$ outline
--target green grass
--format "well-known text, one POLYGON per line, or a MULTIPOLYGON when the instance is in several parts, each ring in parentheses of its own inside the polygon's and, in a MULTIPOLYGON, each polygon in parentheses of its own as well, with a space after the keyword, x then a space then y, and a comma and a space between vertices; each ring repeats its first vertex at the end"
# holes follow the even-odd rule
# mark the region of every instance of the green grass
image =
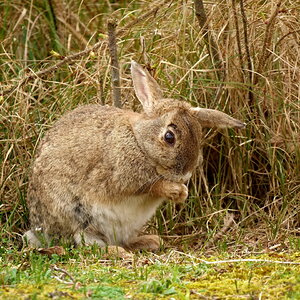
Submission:
MULTIPOLYGON (((229 254, 224 253, 216 257, 205 258, 202 253, 195 253, 185 254, 181 252, 170 250, 157 254, 144 253, 135 255, 130 259, 111 259, 104 257, 102 252, 95 247, 88 247, 83 249, 68 249, 65 255, 48 257, 27 249, 19 251, 15 249, 7 250, 1 247, 0 272, 0 299, 84 299, 88 298, 97 299, 195 299, 201 298, 234 299, 241 297, 248 299, 297 299, 300 291, 300 270, 299 265, 285 265, 276 263, 254 262, 243 262, 208 265, 204 263, 199 259, 210 261, 230 258, 229 254)), ((278 254, 270 252, 269 254, 252 255, 251 258, 284 261, 300 262, 300 253, 288 254, 278 254)))
POLYGON ((289 0, 282 1, 280 11, 274 14, 278 1, 243 1, 246 15, 247 32, 243 31, 243 19, 239 1, 205 1, 205 7, 210 31, 216 41, 220 55, 225 64, 224 70, 215 70, 193 9, 194 1, 173 1, 160 5, 156 13, 147 18, 141 17, 161 1, 117 1, 3 0, 0 5, 0 139, 0 299, 68 299, 72 298, 119 299, 129 298, 136 299, 300 299, 299 265, 250 262, 207 265, 198 259, 216 260, 234 258, 259 258, 299 262, 300 244, 299 232, 300 222, 300 150, 299 146, 300 124, 299 81, 300 60, 298 2, 289 0), (166 247, 160 254, 136 254, 132 261, 109 259, 96 248, 68 249, 64 255, 43 256, 36 251, 23 249, 20 237, 29 226, 26 196, 29 174, 36 147, 45 133, 62 114, 80 105, 92 103, 111 103, 110 59, 106 42, 106 23, 112 17, 118 21, 118 31, 137 19, 137 22, 118 36, 118 50, 122 80, 121 85, 124 108, 141 109, 135 98, 129 73, 129 64, 131 57, 146 66, 162 87, 166 97, 179 98, 196 106, 219 109, 248 123, 244 131, 227 130, 204 132, 203 143, 204 163, 196 171, 189 184, 190 198, 182 206, 167 202, 158 210, 144 231, 160 234, 164 238, 166 247), (62 58, 94 45, 101 39, 103 45, 91 55, 85 55, 60 67, 42 78, 33 77, 21 87, 16 87, 25 77, 60 62, 62 58), (248 37, 250 58, 246 54, 245 33, 248 37), (54 266, 65 270, 74 280, 60 272, 54 270, 54 266), (217 91, 223 85, 222 97, 216 98, 217 91), (234 216, 229 226, 226 220, 230 213, 234 216), (219 80, 219 72, 224 72, 224 83, 219 80), (13 87, 17 88, 11 93, 1 94, 13 87), (251 105, 249 95, 252 90, 254 100, 251 105), (249 58, 253 69, 247 70, 249 58))

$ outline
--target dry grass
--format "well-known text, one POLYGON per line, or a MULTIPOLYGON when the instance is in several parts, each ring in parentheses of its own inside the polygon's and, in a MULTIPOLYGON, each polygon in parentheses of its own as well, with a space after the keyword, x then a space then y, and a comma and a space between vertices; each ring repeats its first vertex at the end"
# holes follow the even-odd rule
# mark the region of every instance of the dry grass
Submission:
POLYGON ((0 113, 1 136, 0 171, 0 220, 2 237, 13 241, 28 225, 26 205, 26 190, 30 164, 37 144, 45 132, 60 115, 80 104, 95 103, 111 103, 109 56, 105 33, 107 20, 113 17, 119 22, 118 50, 121 69, 123 106, 140 109, 134 97, 128 70, 131 57, 145 65, 164 88, 166 96, 179 97, 196 105, 220 109, 247 122, 247 129, 239 132, 233 131, 208 132, 204 142, 204 165, 196 173, 190 183, 190 199, 184 206, 178 207, 168 202, 157 214, 151 224, 159 228, 160 233, 175 240, 178 235, 188 240, 194 239, 196 246, 224 229, 228 232, 227 241, 244 237, 244 233, 253 232, 253 228, 259 228, 258 235, 265 241, 277 241, 286 236, 299 235, 300 197, 300 104, 299 100, 300 58, 299 4, 294 1, 244 1, 242 9, 239 1, 230 0, 205 3, 209 29, 217 44, 219 53, 225 68, 216 69, 210 58, 204 39, 193 10, 193 1, 165 1, 150 17, 140 17, 162 1, 155 1, 150 6, 148 1, 51 1, 7 0, 0 4, 1 18, 0 43, 0 92, 11 91, 1 96, 0 113), (34 74, 60 61, 66 56, 92 46, 102 40, 97 51, 79 57, 40 77, 34 74), (227 228, 224 220, 228 212, 234 213, 233 225, 227 228), (31 77, 21 86, 17 86, 27 76, 31 77), (221 97, 215 96, 222 85, 221 97), (219 73, 224 74, 224 81, 220 81, 219 73))

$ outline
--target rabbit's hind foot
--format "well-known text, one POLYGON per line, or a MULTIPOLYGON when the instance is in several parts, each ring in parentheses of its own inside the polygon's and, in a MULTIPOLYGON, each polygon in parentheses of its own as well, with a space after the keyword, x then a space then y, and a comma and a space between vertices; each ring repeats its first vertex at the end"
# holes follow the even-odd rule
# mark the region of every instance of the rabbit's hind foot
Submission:
POLYGON ((90 245, 95 245, 95 244, 101 248, 101 252, 104 258, 110 259, 115 258, 128 259, 132 259, 132 253, 128 252, 123 248, 119 246, 115 245, 107 245, 104 238, 101 239, 101 237, 96 235, 95 232, 81 232, 83 231, 76 233, 74 236, 74 240, 77 246, 90 245))
POLYGON ((75 233, 74 236, 73 235, 74 241, 77 246, 90 245, 91 245, 95 244, 102 248, 103 247, 104 247, 108 244, 102 238, 97 235, 89 232, 83 231, 82 231, 75 233))
POLYGON ((130 241, 126 247, 126 249, 131 250, 144 250, 154 252, 158 251, 163 243, 162 239, 159 236, 155 235, 146 235, 142 236, 136 237, 131 240, 130 241))
POLYGON ((25 232, 22 237, 24 247, 25 246, 29 246, 33 248, 39 248, 43 246, 48 245, 48 239, 42 232, 33 230, 29 230, 25 232))

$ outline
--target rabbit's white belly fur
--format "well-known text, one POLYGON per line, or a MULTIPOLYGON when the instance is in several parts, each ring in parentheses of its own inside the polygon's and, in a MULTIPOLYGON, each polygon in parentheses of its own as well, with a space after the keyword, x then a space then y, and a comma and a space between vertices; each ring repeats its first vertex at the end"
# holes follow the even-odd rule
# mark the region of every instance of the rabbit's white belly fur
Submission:
POLYGON ((106 205, 102 203, 100 204, 94 205, 92 212, 93 222, 98 230, 102 232, 108 240, 106 242, 111 245, 120 245, 124 244, 137 235, 142 226, 151 218, 157 208, 163 201, 163 199, 149 199, 149 195, 143 195, 139 196, 133 196, 113 205, 106 205))

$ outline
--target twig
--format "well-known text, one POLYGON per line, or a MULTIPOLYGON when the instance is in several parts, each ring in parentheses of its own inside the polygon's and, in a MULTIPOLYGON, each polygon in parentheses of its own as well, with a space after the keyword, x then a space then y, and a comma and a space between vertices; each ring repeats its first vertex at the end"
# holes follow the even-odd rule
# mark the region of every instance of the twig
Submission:
POLYGON ((234 259, 226 260, 212 261, 208 261, 201 259, 197 259, 202 262, 209 265, 210 264, 218 264, 231 263, 248 262, 257 262, 270 263, 281 264, 285 264, 300 265, 300 262, 282 261, 277 261, 262 259, 234 259))
POLYGON ((72 282, 68 282, 63 280, 57 276, 54 276, 54 278, 61 282, 68 284, 75 284, 76 282, 74 278, 65 270, 61 268, 59 268, 55 265, 51 266, 51 268, 54 272, 55 271, 62 273, 64 275, 69 277, 71 281, 72 282))
POLYGON ((253 85, 253 68, 250 53, 248 38, 248 30, 247 19, 244 7, 244 0, 240 0, 240 8, 242 16, 243 25, 244 43, 245 43, 246 55, 248 66, 248 76, 249 90, 248 94, 249 100, 249 105, 251 110, 253 110, 254 100, 254 96, 252 87, 253 85))
MULTIPOLYGON (((225 69, 224 64, 220 57, 218 47, 216 42, 211 34, 210 35, 208 24, 207 16, 204 7, 203 1, 201 0, 194 0, 195 13, 199 23, 200 27, 203 32, 203 36, 206 44, 213 64, 216 69, 220 69, 223 71, 217 70, 216 73, 219 81, 224 81, 225 75, 225 69)), ((219 88, 216 95, 216 101, 219 99, 222 93, 223 89, 223 82, 219 87, 219 88)))
POLYGON ((240 32, 238 20, 236 8, 236 3, 235 5, 236 0, 232 0, 232 4, 234 20, 235 25, 236 37, 237 44, 238 50, 238 55, 240 63, 240 66, 243 73, 244 73, 243 59, 241 43, 240 32))
POLYGON ((105 41, 102 40, 98 42, 92 47, 79 52, 65 57, 59 62, 55 64, 54 65, 40 71, 33 73, 32 73, 21 80, 20 80, 18 84, 9 90, 3 91, 2 95, 6 95, 12 93, 17 89, 21 87, 29 81, 38 77, 41 78, 47 74, 48 74, 56 70, 66 63, 70 62, 74 63, 75 60, 81 57, 89 54, 90 52, 95 51, 102 46, 105 41))
POLYGON ((66 281, 57 276, 52 276, 52 278, 53 278, 60 282, 61 283, 71 285, 75 284, 71 281, 66 281))
POLYGON ((228 213, 224 218, 224 225, 218 233, 214 235, 212 239, 208 241, 208 243, 204 246, 207 248, 208 248, 214 243, 221 238, 224 234, 225 233, 230 229, 234 221, 234 215, 232 213, 228 213))
POLYGON ((99 99, 101 104, 104 105, 105 105, 105 101, 103 87, 103 80, 102 76, 99 76, 97 88, 98 99, 99 99))
POLYGON ((202 0, 196 0, 194 1, 195 9, 195 13, 202 31, 203 31, 204 35, 203 36, 207 45, 212 61, 216 68, 220 68, 222 65, 222 61, 219 54, 218 49, 218 47, 213 37, 210 33, 209 30, 207 17, 202 0))
POLYGON ((199 261, 202 263, 210 265, 215 264, 233 263, 248 262, 259 262, 268 263, 281 264, 300 265, 300 262, 285 261, 281 261, 262 259, 233 259, 225 260, 209 261, 202 259, 199 258, 189 254, 175 250, 173 250, 171 251, 199 261))
MULTIPOLYGON (((300 32, 300 28, 299 30, 294 30, 287 33, 280 38, 276 43, 274 47, 276 49, 283 40, 288 36, 295 33, 300 32)), ((271 54, 269 51, 269 55, 271 54)))
POLYGON ((110 20, 108 23, 107 27, 108 31, 108 45, 111 58, 111 72, 112 82, 113 96, 114 106, 120 108, 122 107, 121 100, 120 78, 120 72, 119 67, 117 50, 116 37, 116 26, 117 26, 115 21, 110 20))

